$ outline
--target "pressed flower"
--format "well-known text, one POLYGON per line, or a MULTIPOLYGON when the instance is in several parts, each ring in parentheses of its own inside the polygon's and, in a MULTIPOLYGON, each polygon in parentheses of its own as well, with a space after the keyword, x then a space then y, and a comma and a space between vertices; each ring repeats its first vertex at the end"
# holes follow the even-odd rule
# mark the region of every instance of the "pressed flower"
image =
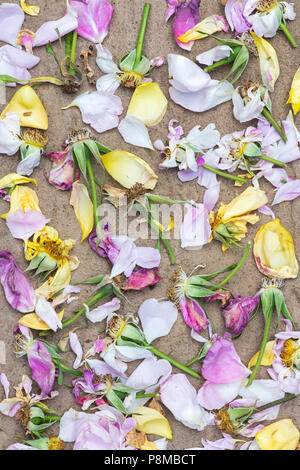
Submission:
POLYGON ((168 102, 161 89, 157 83, 145 83, 140 85, 135 89, 128 108, 128 115, 138 118, 147 126, 154 126, 160 123, 166 113, 168 102))
POLYGON ((17 264, 12 254, 8 251, 0 251, 0 264, 1 270, 0 281, 3 287, 5 296, 9 304, 16 310, 22 313, 33 312, 35 306, 36 298, 34 290, 28 278, 17 264))
POLYGON ((153 189, 156 185, 158 177, 156 175, 147 163, 139 157, 136 156, 128 152, 116 150, 101 156, 101 159, 103 164, 108 173, 125 188, 132 188, 135 184, 140 183, 147 189, 153 189))
POLYGON ((69 4, 72 9, 78 14, 78 24, 77 31, 80 36, 89 41, 96 43, 102 43, 108 33, 110 24, 114 10, 111 4, 105 0, 91 0, 88 2, 84 2, 75 0, 71 0, 69 4))
POLYGON ((77 181, 78 182, 73 183, 73 187, 71 196, 70 203, 74 208, 75 214, 80 226, 82 234, 81 243, 86 238, 87 238, 93 229, 94 225, 94 218, 93 205, 91 200, 87 189, 85 185, 81 184, 77 181))
POLYGON ((228 32, 229 27, 227 22, 223 16, 215 15, 206 18, 199 23, 198 23, 192 28, 188 30, 183 34, 177 37, 177 40, 186 45, 186 47, 183 47, 184 49, 188 47, 190 50, 190 43, 198 39, 201 39, 214 34, 220 31, 228 32))
POLYGON ((300 68, 299 68, 296 73, 293 79, 293 80, 289 96, 288 104, 289 102, 292 106, 294 114, 297 115, 300 110, 300 68))
POLYGON ((168 8, 166 14, 165 20, 168 21, 174 14, 173 25, 173 31, 174 37, 178 45, 182 48, 188 50, 192 50, 193 42, 182 43, 178 38, 179 37, 188 31, 194 28, 193 27, 199 23, 199 16, 200 0, 185 0, 181 2, 177 0, 166 0, 168 8))
POLYGON ((10 211, 7 213, 2 215, 1 218, 5 219, 8 227, 13 237, 26 240, 32 236, 37 230, 42 230, 48 221, 41 212, 39 206, 39 201, 36 192, 30 188, 17 185, 10 196, 10 211))
POLYGON ((266 427, 258 433, 255 437, 260 449, 263 450, 296 450, 299 443, 300 434, 299 431, 291 419, 283 419, 266 427))
POLYGON ((40 7, 38 6, 27 5, 26 0, 20 0, 20 5, 24 12, 31 16, 38 16, 40 11, 40 7))
POLYGON ((270 91, 274 91, 275 84, 279 76, 280 72, 280 68, 278 59, 276 51, 270 43, 264 39, 259 37, 253 32, 251 32, 252 37, 254 41, 258 51, 260 63, 260 67, 262 75, 263 83, 270 91))
POLYGON ((1 118, 4 119, 9 112, 14 112, 18 114, 20 118, 20 125, 25 127, 29 127, 46 130, 48 129, 48 119, 47 114, 43 105, 41 101, 36 93, 32 87, 27 85, 20 88, 15 94, 9 103, 1 114, 1 118))
POLYGON ((15 46, 17 41, 17 35, 21 28, 24 21, 25 17, 24 13, 22 9, 19 5, 3 2, 0 6, 0 40, 15 46))
POLYGON ((168 439, 172 439, 172 431, 169 423, 165 416, 164 416, 157 410, 153 408, 143 406, 136 409, 133 415, 136 421, 137 425, 136 429, 141 432, 145 432, 147 434, 153 434, 164 437, 168 439))
POLYGON ((221 206, 216 217, 212 211, 210 218, 212 229, 212 237, 222 242, 222 249, 224 253, 232 244, 237 245, 239 241, 245 237, 247 232, 247 223, 254 224, 258 222, 259 218, 256 214, 251 213, 263 206, 267 203, 267 198, 265 192, 256 188, 250 187, 234 199, 227 205, 221 204, 221 206))
POLYGON ((284 279, 297 278, 299 268, 295 253, 294 244, 292 236, 280 223, 279 219, 276 219, 262 226, 255 237, 254 248, 254 255, 258 269, 265 275, 272 278, 284 279))

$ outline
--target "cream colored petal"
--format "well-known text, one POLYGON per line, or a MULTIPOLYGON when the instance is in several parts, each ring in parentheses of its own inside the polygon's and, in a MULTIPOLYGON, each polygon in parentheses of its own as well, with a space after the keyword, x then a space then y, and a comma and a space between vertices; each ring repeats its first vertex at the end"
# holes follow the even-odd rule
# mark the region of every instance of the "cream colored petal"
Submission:
POLYGON ((232 218, 254 211, 263 206, 267 204, 268 200, 265 192, 257 188, 249 187, 232 201, 227 205, 225 206, 224 213, 222 221, 224 222, 232 218))
POLYGON ((33 183, 37 186, 37 181, 34 179, 28 178, 24 176, 22 176, 16 173, 11 173, 7 175, 0 179, 0 189, 9 188, 14 187, 12 186, 22 184, 34 182, 33 183))
POLYGON ((280 73, 280 67, 279 62, 276 51, 273 47, 268 41, 263 38, 258 37, 254 32, 250 31, 258 51, 260 63, 260 67, 263 81, 264 85, 271 91, 273 91, 276 82, 279 77, 280 73))
MULTIPOLYGON (((272 365, 274 358, 273 348, 274 348, 275 341, 269 341, 266 346, 262 360, 261 365, 265 366, 269 366, 272 365)), ((256 365, 259 354, 259 350, 250 360, 248 366, 248 370, 256 365)))
MULTIPOLYGON (((45 331, 50 330, 48 325, 43 321, 40 319, 36 313, 31 313, 33 314, 28 314, 23 316, 18 322, 18 323, 31 329, 42 331, 45 331)), ((62 321, 64 314, 64 310, 60 311, 57 315, 61 321, 62 321)))
POLYGON ((71 280, 71 271, 70 264, 71 263, 67 262, 59 268, 54 276, 52 276, 44 283, 39 288, 35 290, 36 295, 45 297, 47 301, 52 297, 58 292, 62 290, 70 284, 71 280))
POLYGON ((271 424, 267 426, 256 435, 256 440, 261 450, 295 450, 299 443, 300 434, 298 430, 291 419, 283 419, 279 421, 271 424))
POLYGON ((147 434, 153 434, 158 435, 164 437, 168 439, 172 439, 172 431, 170 425, 168 421, 160 412, 155 409, 146 407, 140 407, 133 412, 133 416, 137 423, 137 430, 141 432, 145 432, 147 434))
POLYGON ((128 115, 134 116, 141 120, 146 126, 154 126, 158 124, 163 118, 167 110, 168 102, 166 98, 161 89, 157 83, 151 82, 153 83, 145 83, 137 87, 134 92, 131 99, 128 109, 128 115))
POLYGON ((82 234, 81 242, 87 238, 93 229, 94 225, 94 217, 93 204, 89 196, 86 186, 76 181, 73 185, 70 203, 74 208, 75 214, 80 226, 82 234))
POLYGON ((116 150, 109 153, 102 155, 102 161, 108 173, 125 188, 132 188, 135 184, 140 183, 147 189, 153 189, 156 185, 158 177, 147 163, 139 157, 136 156, 128 152, 116 150))

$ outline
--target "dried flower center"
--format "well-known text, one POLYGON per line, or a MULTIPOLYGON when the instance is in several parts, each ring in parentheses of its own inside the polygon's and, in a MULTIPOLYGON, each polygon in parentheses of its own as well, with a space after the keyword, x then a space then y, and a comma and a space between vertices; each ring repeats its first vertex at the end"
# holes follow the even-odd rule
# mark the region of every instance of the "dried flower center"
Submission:
POLYGON ((247 47, 248 51, 254 55, 254 56, 258 57, 258 50, 254 41, 250 33, 246 32, 237 38, 242 42, 243 42, 246 47, 247 47))
POLYGON ((282 361, 287 367, 292 368, 297 357, 300 346, 294 341, 295 340, 289 339, 284 342, 284 343, 282 351, 280 355, 282 361))
POLYGON ((189 280, 182 268, 178 268, 180 269, 176 270, 170 279, 170 286, 167 292, 167 296, 178 308, 182 299, 186 294, 189 280))
POLYGON ((123 317, 119 316, 114 316, 110 322, 109 323, 108 328, 108 332, 111 337, 116 340, 120 337, 123 331, 127 324, 127 322, 123 317))
POLYGON ((49 440, 49 450, 64 450, 64 442, 60 439, 57 437, 51 437, 49 440))
POLYGON ((272 279, 265 277, 262 281, 262 287, 265 289, 272 289, 277 288, 279 289, 283 287, 284 285, 284 284, 283 280, 279 279, 272 278, 272 279))
POLYGON ((135 88, 140 85, 141 85, 144 78, 144 76, 136 72, 132 71, 126 71, 121 75, 120 80, 121 85, 128 88, 135 88))
POLYGON ((17 412, 15 416, 16 420, 19 421, 22 426, 26 431, 31 417, 30 412, 30 410, 31 410, 29 405, 28 404, 24 404, 17 412))
POLYGON ((69 145, 70 144, 74 144, 81 141, 91 139, 93 138, 91 131, 87 128, 84 127, 84 128, 78 130, 74 130, 70 133, 65 142, 65 146, 69 145))
POLYGON ((37 129, 31 129, 26 131, 23 135, 22 139, 26 144, 42 148, 43 147, 47 144, 48 140, 47 136, 37 129))
POLYGON ((254 93, 258 91, 260 87, 260 84, 251 80, 248 80, 240 89, 240 93, 242 97, 243 98, 247 98, 249 89, 252 89, 253 94, 254 93))
POLYGON ((276 6, 278 5, 278 1, 276 0, 261 0, 257 3, 256 8, 256 10, 259 12, 266 12, 271 10, 276 6))
POLYGON ((143 196, 147 191, 147 189, 141 183, 137 183, 131 188, 129 188, 126 192, 126 196, 129 202, 136 200, 141 196, 143 196))
POLYGON ((227 434, 236 434, 236 430, 230 418, 228 411, 228 406, 225 406, 216 413, 215 418, 215 423, 217 428, 222 432, 223 432, 227 434))

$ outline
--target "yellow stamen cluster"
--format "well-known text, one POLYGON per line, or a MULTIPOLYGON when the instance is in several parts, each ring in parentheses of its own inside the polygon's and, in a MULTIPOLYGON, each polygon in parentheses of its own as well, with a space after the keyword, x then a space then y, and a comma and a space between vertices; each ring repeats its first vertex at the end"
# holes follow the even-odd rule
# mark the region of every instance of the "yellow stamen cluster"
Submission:
POLYGON ((56 451, 60 450, 64 450, 64 442, 60 439, 57 437, 50 437, 49 442, 49 450, 53 450, 56 451))
POLYGON ((180 266, 174 273, 170 279, 170 286, 167 292, 167 296, 178 308, 180 304, 180 301, 182 298, 186 293, 188 282, 188 278, 180 266))
POLYGON ((261 0, 257 3, 256 7, 256 11, 264 13, 267 12, 271 10, 276 6, 278 5, 278 1, 276 0, 261 0))
POLYGON ((120 80, 121 85, 128 88, 135 88, 142 84, 144 78, 143 75, 133 71, 126 71, 121 75, 120 80))
POLYGON ((297 356, 299 350, 299 346, 293 339, 289 339, 284 342, 284 343, 282 351, 280 355, 282 361, 287 367, 292 368, 294 364, 294 361, 297 356))
POLYGON ((23 135, 22 139, 26 144, 41 148, 42 148, 46 145, 48 141, 48 137, 40 131, 37 129, 28 129, 23 135))
POLYGON ((26 260, 32 260, 39 253, 44 253, 48 255, 52 259, 56 260, 59 266, 63 265, 68 258, 69 251, 74 247, 75 241, 71 239, 66 240, 62 240, 58 237, 58 233, 53 227, 45 226, 43 230, 35 233, 32 241, 28 241, 27 248, 25 255, 26 260))
POLYGON ((127 322, 123 317, 116 315, 110 320, 108 327, 108 332, 111 337, 116 340, 120 337, 123 331, 127 324, 127 322))

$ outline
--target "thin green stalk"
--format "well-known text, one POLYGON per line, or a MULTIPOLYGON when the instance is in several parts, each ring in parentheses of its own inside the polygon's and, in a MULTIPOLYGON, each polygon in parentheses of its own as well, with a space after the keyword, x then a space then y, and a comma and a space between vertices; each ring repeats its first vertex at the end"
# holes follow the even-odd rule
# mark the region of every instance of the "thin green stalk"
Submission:
POLYGON ((293 47, 298 47, 298 45, 295 39, 291 33, 288 29, 286 25, 282 22, 280 26, 280 28, 283 32, 293 47))
POLYGON ((71 49, 70 57, 71 59, 71 61, 74 65, 76 62, 76 52, 77 40, 78 34, 76 30, 73 33, 71 49))
POLYGON ((265 107, 262 112, 262 116, 266 118, 268 121, 275 129, 281 137, 286 144, 287 141, 287 137, 284 130, 281 127, 272 115, 270 111, 265 107))
POLYGON ((143 47, 144 40, 147 26, 148 18, 151 6, 149 3, 146 3, 144 7, 139 33, 136 49, 136 57, 133 69, 135 69, 139 64, 141 60, 143 47))
POLYGON ((98 214, 98 210, 99 206, 98 201, 96 184, 94 175, 91 163, 90 155, 87 155, 86 160, 86 166, 89 178, 89 180, 91 188, 91 193, 94 212, 95 224, 98 237, 101 241, 102 237, 102 234, 100 218, 98 214))
POLYGON ((53 363, 57 365, 59 368, 65 372, 78 377, 83 375, 83 373, 79 371, 77 371, 66 366, 57 360, 55 359, 53 359, 53 363))
POLYGON ((216 290, 227 284, 230 279, 237 273, 244 264, 246 260, 252 245, 253 244, 249 241, 247 244, 245 251, 242 258, 238 264, 224 280, 214 288, 210 289, 212 290, 216 290))
MULTIPOLYGON (((285 168, 287 167, 286 163, 280 161, 267 156, 268 155, 260 155, 258 158, 261 160, 267 161, 272 163, 283 168, 285 168)), ((247 158, 249 158, 248 156, 247 158)), ((255 156, 254 158, 256 158, 255 156)))
POLYGON ((138 394, 136 395, 136 399, 150 398, 154 398, 159 396, 159 394, 155 393, 150 393, 148 394, 138 394))
POLYGON ((284 397, 283 398, 272 402, 257 408, 255 408, 255 413, 264 411, 268 409, 286 402, 290 401, 299 396, 300 395, 292 394, 284 397))
MULTIPOLYGON (((112 294, 112 288, 110 284, 103 287, 100 292, 96 294, 96 295, 86 302, 87 307, 91 307, 101 300, 102 300, 108 297, 112 294)), ((78 312, 75 316, 70 319, 65 321, 62 323, 63 327, 63 328, 69 326, 75 322, 80 316, 84 314, 86 310, 86 306, 83 306, 78 312)))
POLYGON ((233 53, 235 54, 231 54, 228 58, 220 60, 221 61, 216 62, 213 64, 204 68, 205 72, 209 72, 214 70, 222 66, 232 63, 236 59, 237 53, 233 53))
POLYGON ((238 177, 228 173, 224 172, 213 167, 209 165, 205 164, 204 163, 201 167, 209 171, 225 178, 233 180, 243 184, 245 183, 245 179, 238 177))
POLYGON ((200 360, 200 356, 198 356, 192 360, 186 364, 185 363, 186 367, 190 367, 191 366, 195 363, 199 361, 197 360, 200 360))
POLYGON ((175 360, 171 358, 154 347, 150 345, 146 347, 148 348, 147 349, 155 355, 161 358, 165 359, 171 364, 186 373, 198 379, 202 378, 201 377, 200 374, 199 374, 188 367, 186 365, 182 364, 175 360))
POLYGON ((263 338, 262 341, 258 358, 256 364, 254 368, 247 384, 247 386, 250 386, 253 382, 256 376, 262 361, 266 346, 268 340, 271 323, 273 314, 273 310, 271 308, 266 322, 263 338))

